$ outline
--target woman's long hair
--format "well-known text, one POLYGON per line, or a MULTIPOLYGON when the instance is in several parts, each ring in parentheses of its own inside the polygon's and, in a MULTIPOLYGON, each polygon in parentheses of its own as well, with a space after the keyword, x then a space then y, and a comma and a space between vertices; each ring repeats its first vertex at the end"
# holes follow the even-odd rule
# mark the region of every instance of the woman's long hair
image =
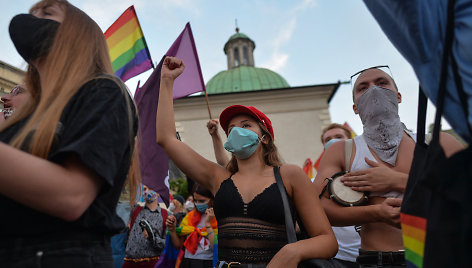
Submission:
MULTIPOLYGON (((276 146, 271 135, 265 126, 265 125, 260 122, 259 123, 257 119, 253 119, 257 121, 263 135, 269 139, 267 144, 261 142, 263 153, 263 159, 265 164, 269 166, 280 166, 283 162, 276 146)), ((233 174, 239 170, 236 157, 233 154, 231 159, 228 163, 226 167, 228 171, 229 171, 233 174)))
MULTIPOLYGON (((52 44, 46 56, 38 59, 35 63, 41 66, 42 72, 40 77, 37 69, 30 63, 25 79, 26 85, 31 96, 25 105, 11 118, 2 125, 2 130, 29 116, 30 118, 18 134, 11 142, 12 147, 22 148, 26 142, 29 146, 25 149, 32 154, 45 159, 48 157, 60 117, 66 105, 83 85, 101 74, 113 76, 113 71, 106 41, 103 33, 97 24, 84 12, 64 0, 44 0, 37 3, 30 9, 30 13, 49 5, 60 4, 65 10, 64 20, 60 24, 52 44)), ((125 99, 129 102, 128 108, 130 133, 133 133, 132 119, 138 115, 133 115, 131 107, 134 103, 126 95, 125 99)), ((133 164, 130 173, 140 178, 139 169, 133 164)), ((116 77, 117 82, 124 94, 127 94, 124 84, 116 77)), ((130 151, 134 148, 134 134, 130 139, 130 151)), ((131 180, 135 183, 136 177, 131 180)))

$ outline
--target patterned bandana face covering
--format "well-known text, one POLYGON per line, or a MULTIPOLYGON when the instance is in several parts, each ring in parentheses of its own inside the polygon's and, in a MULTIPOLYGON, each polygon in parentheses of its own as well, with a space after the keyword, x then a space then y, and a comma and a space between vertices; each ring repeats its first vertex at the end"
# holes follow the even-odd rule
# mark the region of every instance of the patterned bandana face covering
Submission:
POLYGON ((405 127, 400 120, 398 113, 398 101, 396 92, 386 88, 375 86, 371 86, 359 97, 356 106, 363 124, 363 137, 368 145, 381 160, 391 165, 395 166, 398 152, 398 147, 401 141, 405 127))
POLYGON ((157 193, 155 191, 151 190, 145 190, 143 194, 143 198, 146 203, 150 203, 154 202, 157 198, 157 193))

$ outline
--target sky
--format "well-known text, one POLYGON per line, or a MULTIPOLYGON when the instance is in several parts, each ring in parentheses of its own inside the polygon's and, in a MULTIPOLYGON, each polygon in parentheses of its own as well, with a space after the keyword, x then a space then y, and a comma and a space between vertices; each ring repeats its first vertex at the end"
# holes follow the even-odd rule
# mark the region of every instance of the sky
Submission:
MULTIPOLYGON (((105 31, 129 6, 134 5, 153 60, 156 64, 167 51, 188 22, 190 22, 194 37, 205 83, 220 71, 227 69, 226 56, 223 51, 224 43, 235 33, 236 21, 241 33, 245 34, 255 42, 256 46, 254 53, 256 67, 268 68, 282 75, 291 86, 303 86, 348 81, 351 75, 362 69, 379 65, 389 65, 402 97, 402 102, 399 106, 400 117, 409 129, 416 130, 416 122, 418 95, 418 82, 412 68, 391 44, 363 3, 362 1, 342 0, 252 0, 238 1, 216 0, 70 0, 70 2, 87 13, 105 31)), ((26 64, 16 51, 9 37, 8 26, 11 19, 14 15, 27 12, 36 1, 24 0, 3 1, 0 13, 0 60, 25 70, 26 64)), ((348 122, 357 134, 362 133, 362 125, 358 116, 353 113, 352 106, 351 84, 345 84, 340 87, 330 104, 331 121, 340 123, 348 122)), ((127 81, 127 85, 133 93, 139 80, 142 86, 152 71, 148 71, 127 81)), ((427 125, 434 121, 434 107, 430 104, 428 108, 427 125)), ((446 121, 443 128, 450 128, 446 121)))

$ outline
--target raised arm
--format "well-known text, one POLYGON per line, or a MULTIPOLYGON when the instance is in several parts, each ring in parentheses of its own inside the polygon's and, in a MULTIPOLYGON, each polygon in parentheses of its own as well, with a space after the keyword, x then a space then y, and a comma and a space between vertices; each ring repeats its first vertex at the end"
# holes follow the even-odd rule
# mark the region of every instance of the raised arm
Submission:
POLYGON ((229 160, 228 156, 224 148, 223 143, 219 134, 218 127, 219 124, 217 119, 212 119, 208 121, 207 125, 208 131, 212 139, 213 147, 217 163, 220 165, 225 167, 228 164, 229 160))
POLYGON ((228 171, 222 167, 204 158, 198 154, 188 146, 177 139, 173 107, 173 90, 174 80, 183 72, 185 65, 183 61, 179 59, 171 57, 166 57, 162 66, 161 75, 159 99, 156 120, 156 136, 157 142, 165 150, 167 154, 182 171, 198 183, 210 190, 215 194, 222 180, 230 175, 228 171))

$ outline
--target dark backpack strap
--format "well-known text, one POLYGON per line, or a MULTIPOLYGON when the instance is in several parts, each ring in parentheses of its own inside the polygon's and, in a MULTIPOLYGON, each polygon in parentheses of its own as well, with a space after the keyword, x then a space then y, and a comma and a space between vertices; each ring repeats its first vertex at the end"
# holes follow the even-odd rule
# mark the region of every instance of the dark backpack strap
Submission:
POLYGON ((280 172, 280 167, 276 166, 274 168, 274 173, 277 185, 281 195, 283 203, 284 209, 285 221, 288 243, 292 243, 297 241, 296 234, 293 222, 293 220, 289 203, 287 193, 282 180, 280 172))
POLYGON ((140 212, 141 212, 143 208, 144 207, 137 205, 134 209, 130 219, 130 231, 131 231, 135 221, 140 212))

